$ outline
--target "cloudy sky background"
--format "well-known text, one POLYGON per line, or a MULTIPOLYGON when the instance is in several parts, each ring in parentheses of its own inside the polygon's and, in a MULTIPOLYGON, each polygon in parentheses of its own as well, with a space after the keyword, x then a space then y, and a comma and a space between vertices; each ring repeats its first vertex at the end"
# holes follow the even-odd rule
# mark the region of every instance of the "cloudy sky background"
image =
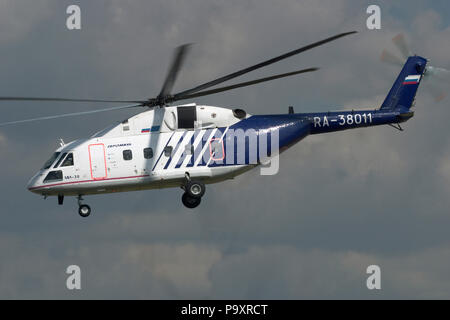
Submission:
MULTIPOLYGON (((282 155, 279 173, 275 176, 260 176, 257 169, 229 182, 209 186, 200 207, 193 212, 181 206, 181 190, 175 189, 86 197, 94 212, 87 220, 78 217, 76 201, 69 198, 61 208, 53 198, 44 200, 24 189, 27 182, 58 145, 59 137, 67 141, 87 136, 133 113, 119 112, 0 128, 0 206, 0 298, 169 298, 297 299, 302 298, 450 298, 450 168, 449 99, 435 104, 428 84, 423 83, 419 90, 415 116, 401 133, 387 126, 309 137, 282 155), (65 268, 74 263, 82 268, 82 291, 70 292, 65 288, 65 268), (366 268, 375 263, 382 269, 382 291, 366 290, 366 268)), ((299 112, 380 106, 400 69, 380 62, 379 57, 384 47, 396 52, 389 39, 403 31, 414 52, 427 57, 433 65, 450 68, 450 8, 447 1, 377 1, 382 10, 382 30, 366 30, 366 8, 372 2, 339 0, 179 1, 113 1, 0 0, 0 95, 118 98, 149 98, 159 91, 174 47, 184 43, 196 43, 175 87, 178 91, 338 33, 357 29, 359 33, 276 64, 240 79, 244 80, 309 67, 321 67, 318 72, 199 99, 197 103, 242 107, 252 114, 285 113, 290 104, 299 112), (82 12, 82 31, 68 31, 65 26, 67 5, 80 4, 82 12)), ((101 104, 0 103, 1 122, 38 116, 104 108, 101 104)))

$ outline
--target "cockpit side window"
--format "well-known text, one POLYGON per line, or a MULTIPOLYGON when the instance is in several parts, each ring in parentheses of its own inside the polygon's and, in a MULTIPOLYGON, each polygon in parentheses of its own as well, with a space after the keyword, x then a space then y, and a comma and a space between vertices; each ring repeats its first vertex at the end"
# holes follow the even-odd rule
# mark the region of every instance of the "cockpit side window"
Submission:
POLYGON ((67 153, 63 153, 59 159, 53 167, 53 168, 57 168, 65 157, 66 157, 67 153))
POLYGON ((51 171, 49 172, 44 180, 44 183, 55 181, 59 181, 63 180, 63 175, 61 170, 56 170, 58 171, 51 171))
POLYGON ((60 152, 55 152, 52 156, 44 165, 42 169, 49 169, 60 154, 60 152))
POLYGON ((61 166, 62 167, 66 167, 75 165, 74 164, 74 160, 73 153, 69 153, 63 162, 61 166))

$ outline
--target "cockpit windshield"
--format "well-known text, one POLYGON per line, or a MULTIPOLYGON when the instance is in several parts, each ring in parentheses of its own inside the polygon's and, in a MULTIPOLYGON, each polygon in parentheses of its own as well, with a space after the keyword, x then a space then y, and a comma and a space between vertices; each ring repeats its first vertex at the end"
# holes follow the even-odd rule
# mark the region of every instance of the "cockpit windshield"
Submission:
POLYGON ((60 152, 55 152, 50 159, 46 162, 42 168, 43 169, 49 169, 58 157, 60 154, 60 152))
POLYGON ((67 153, 63 153, 59 159, 53 167, 53 168, 57 168, 65 157, 66 157, 67 153))

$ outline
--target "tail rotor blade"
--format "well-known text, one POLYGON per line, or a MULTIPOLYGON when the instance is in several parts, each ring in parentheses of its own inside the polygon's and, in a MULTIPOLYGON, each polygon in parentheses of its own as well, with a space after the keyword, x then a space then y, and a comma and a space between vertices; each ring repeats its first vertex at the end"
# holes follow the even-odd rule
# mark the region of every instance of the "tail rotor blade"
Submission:
POLYGON ((438 86, 431 84, 429 88, 430 91, 433 98, 436 103, 443 101, 446 97, 447 95, 443 89, 438 88, 438 86))
POLYGON ((447 94, 443 92, 442 91, 439 95, 435 96, 435 101, 438 102, 442 101, 446 98, 447 94))
POLYGON ((448 87, 450 84, 450 71, 444 68, 429 66, 426 69, 425 78, 429 85, 429 89, 435 101, 435 102, 439 102, 443 100, 447 97, 448 87))
POLYGON ((380 58, 381 61, 387 63, 397 66, 402 66, 404 62, 398 57, 388 51, 384 49, 380 58))
POLYGON ((403 34, 397 34, 392 40, 393 42, 401 53, 406 60, 411 54, 411 52, 406 42, 405 38, 403 34))
POLYGON ((450 83, 450 70, 444 69, 446 68, 442 68, 430 66, 426 68, 428 69, 427 70, 426 75, 429 76, 436 77, 437 79, 445 81, 450 83))

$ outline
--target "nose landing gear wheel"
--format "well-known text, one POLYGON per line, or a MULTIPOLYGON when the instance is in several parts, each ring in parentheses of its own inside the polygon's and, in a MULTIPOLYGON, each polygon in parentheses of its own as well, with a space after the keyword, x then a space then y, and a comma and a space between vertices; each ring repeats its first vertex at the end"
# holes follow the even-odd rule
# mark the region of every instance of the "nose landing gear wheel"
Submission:
POLYGON ((91 212, 91 208, 87 205, 84 204, 79 206, 79 215, 82 217, 87 217, 89 216, 91 212))
POLYGON ((182 201, 185 207, 192 209, 197 207, 201 202, 201 198, 194 198, 190 196, 187 192, 185 192, 182 197, 182 201))

